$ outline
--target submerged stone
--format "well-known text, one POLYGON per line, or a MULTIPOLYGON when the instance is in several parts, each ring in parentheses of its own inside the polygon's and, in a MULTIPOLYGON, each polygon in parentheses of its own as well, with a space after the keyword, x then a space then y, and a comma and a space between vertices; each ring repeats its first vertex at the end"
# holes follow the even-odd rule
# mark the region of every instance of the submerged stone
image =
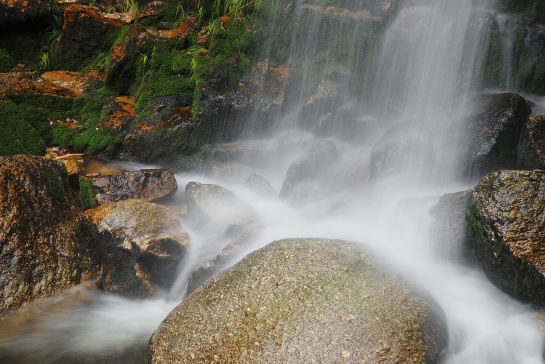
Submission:
POLYGON ((250 254, 235 266, 202 286, 171 312, 152 337, 147 356, 147 363, 299 363, 368 362, 377 363, 436 363, 446 343, 446 332, 444 318, 437 306, 426 296, 375 261, 365 248, 343 241, 320 239, 287 239, 278 241, 250 254))

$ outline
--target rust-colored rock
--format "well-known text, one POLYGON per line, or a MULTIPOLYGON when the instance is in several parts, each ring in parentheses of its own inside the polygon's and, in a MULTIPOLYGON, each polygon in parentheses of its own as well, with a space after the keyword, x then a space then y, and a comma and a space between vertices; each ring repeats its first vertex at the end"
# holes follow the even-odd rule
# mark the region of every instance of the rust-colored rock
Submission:
POLYGON ((129 297, 143 298, 161 293, 168 289, 173 284, 180 261, 188 250, 189 235, 182 231, 179 221, 168 209, 159 205, 139 200, 126 200, 115 203, 103 205, 86 211, 85 215, 90 218, 99 230, 101 243, 106 257, 101 280, 101 285, 104 290, 117 293, 129 297))
POLYGON ((0 158, 0 311, 16 308, 36 298, 56 295, 63 289, 88 280, 97 278, 100 271, 101 256, 97 243, 92 240, 92 226, 82 215, 78 198, 70 192, 68 176, 64 167, 57 162, 40 157, 22 156, 0 158))
POLYGON ((468 237, 467 253, 480 264, 489 280, 505 292, 522 301, 531 303, 541 308, 545 307, 545 226, 545 172, 540 170, 524 171, 507 170, 493 173, 483 178, 473 191, 469 207, 467 211, 468 237))

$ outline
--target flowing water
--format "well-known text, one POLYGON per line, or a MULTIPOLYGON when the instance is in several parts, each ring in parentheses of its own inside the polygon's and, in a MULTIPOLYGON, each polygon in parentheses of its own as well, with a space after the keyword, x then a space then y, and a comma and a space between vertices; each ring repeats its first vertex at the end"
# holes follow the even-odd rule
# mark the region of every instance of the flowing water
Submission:
MULTIPOLYGON (((480 20, 490 3, 465 0, 406 0, 397 10, 398 15, 387 20, 385 34, 372 37, 379 47, 361 36, 377 29, 372 16, 356 6, 370 1, 353 1, 348 20, 338 22, 319 12, 326 8, 300 8, 295 16, 299 19, 287 48, 293 62, 304 70, 292 88, 286 114, 276 123, 276 135, 257 143, 262 148, 269 146, 274 152, 259 158, 241 158, 240 163, 252 166, 228 180, 194 175, 177 175, 180 187, 191 181, 219 184, 233 191, 260 215, 260 228, 246 248, 229 263, 233 264, 247 253, 277 239, 301 237, 318 237, 350 240, 370 246, 385 263, 428 291, 444 310, 449 328, 449 344, 443 362, 448 364, 485 363, 541 363, 542 335, 538 329, 535 312, 509 298, 493 287, 480 271, 468 268, 457 260, 457 242, 437 240, 429 233, 433 218, 429 211, 444 193, 470 189, 477 183, 463 178, 463 152, 457 146, 464 136, 464 116, 469 115, 476 58, 481 40, 480 20), (295 195, 284 199, 257 194, 243 184, 248 172, 261 173, 279 192, 290 163, 316 139, 309 131, 335 142, 339 156, 336 162, 295 195), (332 89, 339 95, 332 103, 325 97, 332 89), (313 94, 318 101, 310 109, 306 102, 313 94), (316 77, 317 68, 322 76, 316 77)), ((168 298, 135 302, 104 295, 95 295, 83 306, 41 312, 39 321, 0 339, 0 349, 19 355, 23 354, 33 362, 57 362, 58 356, 99 353, 120 353, 145 342, 169 311, 183 298, 187 288, 187 279, 193 268, 221 251, 232 239, 221 230, 215 230, 199 221, 182 220, 183 227, 191 234, 192 251, 181 265, 179 277, 168 298)))

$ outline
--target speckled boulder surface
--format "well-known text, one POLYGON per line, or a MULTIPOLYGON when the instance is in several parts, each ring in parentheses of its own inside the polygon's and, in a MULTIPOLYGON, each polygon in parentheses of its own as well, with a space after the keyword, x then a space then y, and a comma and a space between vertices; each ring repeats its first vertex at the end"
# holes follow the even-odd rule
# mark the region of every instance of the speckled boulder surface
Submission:
POLYGON ((434 303, 420 295, 416 290, 380 265, 362 248, 348 242, 319 239, 288 239, 274 242, 264 248, 250 254, 232 268, 222 273, 196 290, 169 315, 154 334, 148 348, 147 363, 335 363, 436 363, 446 342, 446 332, 442 314, 434 303))
POLYGON ((175 278, 179 263, 186 253, 189 245, 189 237, 187 233, 183 232, 179 220, 166 208, 156 204, 144 201, 131 199, 104 205, 85 211, 85 215, 91 219, 99 231, 99 238, 104 251, 105 259, 102 271, 101 284, 104 290, 133 298, 143 298, 159 294, 170 288, 175 278))
POLYGON ((529 302, 540 307, 545 307, 545 230, 545 172, 540 170, 526 171, 511 171, 507 170, 493 173, 483 178, 473 191, 471 199, 471 207, 467 210, 468 230, 467 252, 482 265, 483 269, 489 280, 505 292, 524 302, 529 302))
POLYGON ((90 179, 97 201, 100 204, 115 202, 128 199, 139 199, 149 201, 160 199, 173 193, 177 190, 177 183, 174 175, 172 171, 165 169, 144 169, 139 171, 125 172, 109 176, 94 178, 90 179))
POLYGON ((0 157, 0 311, 16 308, 36 298, 56 295, 63 289, 84 281, 97 278, 100 271, 101 254, 98 244, 93 240, 92 225, 83 217, 78 198, 70 192, 68 174, 61 164, 41 157, 23 156, 0 157))

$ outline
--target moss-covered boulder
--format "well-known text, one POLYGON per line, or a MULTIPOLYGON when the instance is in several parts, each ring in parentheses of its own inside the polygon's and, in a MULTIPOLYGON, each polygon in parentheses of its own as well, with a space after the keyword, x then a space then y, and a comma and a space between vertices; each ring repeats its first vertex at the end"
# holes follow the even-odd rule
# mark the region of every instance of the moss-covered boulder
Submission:
POLYGON ((250 254, 235 266, 219 275, 196 290, 169 315, 154 334, 148 348, 147 363, 192 363, 227 362, 248 363, 335 362, 356 363, 367 362, 432 363, 437 362, 446 343, 446 329, 442 313, 430 299, 376 262, 366 249, 347 242, 318 239, 288 239, 278 241, 250 254))
POLYGON ((63 165, 40 157, 26 156, 16 156, 0 158, 0 311, 16 308, 35 298, 56 295, 63 289, 88 280, 98 278, 100 272, 101 256, 100 248, 96 239, 96 232, 90 223, 83 216, 78 198, 70 191, 69 178, 63 165))
POLYGON ((481 177, 493 171, 501 169, 517 168, 517 148, 522 131, 530 115, 531 110, 526 100, 516 93, 489 93, 478 95, 475 99, 475 112, 467 121, 466 139, 462 142, 467 149, 467 161, 466 174, 475 177, 481 177))
POLYGON ((189 245, 189 237, 187 233, 183 232, 178 219, 166 208, 156 204, 138 200, 126 200, 115 203, 103 205, 86 211, 85 216, 92 220, 100 233, 99 237, 105 257, 100 284, 102 289, 132 298, 143 298, 163 293, 170 288, 174 281, 179 263, 186 253, 189 245))
POLYGON ((466 249, 470 259, 475 260, 481 265, 489 280, 505 292, 521 301, 530 303, 541 308, 545 307, 545 248, 543 244, 545 237, 545 172, 540 170, 526 171, 505 170, 487 175, 473 190, 467 211, 468 237, 466 249))

